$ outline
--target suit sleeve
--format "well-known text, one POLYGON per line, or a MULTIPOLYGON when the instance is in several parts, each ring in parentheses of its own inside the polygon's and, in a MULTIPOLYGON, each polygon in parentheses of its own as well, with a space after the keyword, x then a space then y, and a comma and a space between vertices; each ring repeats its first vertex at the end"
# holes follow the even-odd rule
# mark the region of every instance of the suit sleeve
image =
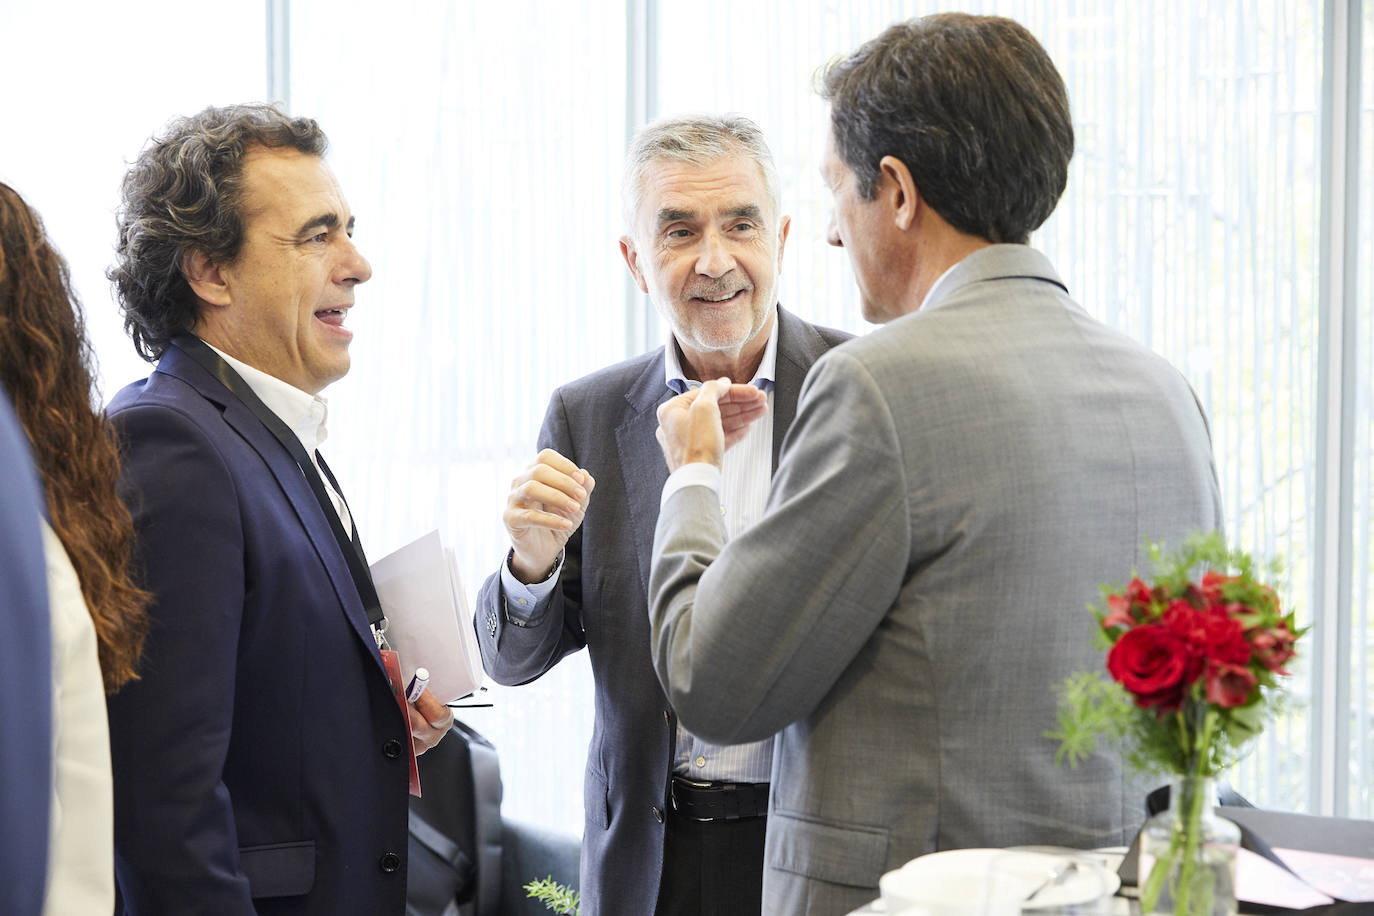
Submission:
POLYGON ((5 629, 0 648, 0 758, 0 904, 7 912, 38 913, 42 906, 47 868, 52 771, 52 677, 50 619, 40 527, 40 493, 24 435, 2 389, 0 389, 0 510, 0 622, 5 629))
POLYGON ((1213 496, 1213 517, 1211 521, 1211 528, 1225 536, 1225 520, 1214 454, 1211 447, 1212 441, 1209 417, 1195 389, 1180 372, 1179 374, 1187 388, 1198 411, 1206 436, 1209 449, 1209 465, 1213 496))
POLYGON ((136 560, 144 586, 152 592, 151 625, 140 667, 141 677, 108 700, 115 794, 116 870, 123 902, 130 914, 183 912, 192 900, 197 912, 253 915, 248 881, 239 868, 236 827, 223 774, 233 724, 237 649, 245 595, 243 530, 233 481, 219 451, 190 418, 170 408, 139 406, 113 416, 125 447, 122 492, 136 523, 136 560))
POLYGON ((684 727, 707 740, 727 745, 763 739, 814 711, 880 624, 899 595, 910 550, 907 485, 896 431, 886 401, 867 370, 847 353, 833 351, 816 364, 804 385, 797 417, 786 441, 764 518, 727 544, 714 491, 698 486, 684 488, 669 498, 658 517, 650 586, 651 647, 654 666, 684 727))
MULTIPOLYGON (((537 679, 565 656, 586 646, 586 639, 581 619, 582 597, 581 564, 582 532, 580 528, 568 541, 557 585, 549 596, 529 613, 513 620, 506 612, 506 601, 499 569, 488 577, 479 591, 473 618, 485 669, 490 677, 499 684, 518 685, 537 679)), ((575 447, 560 393, 554 392, 539 435, 539 449, 552 448, 576 463, 575 447)))

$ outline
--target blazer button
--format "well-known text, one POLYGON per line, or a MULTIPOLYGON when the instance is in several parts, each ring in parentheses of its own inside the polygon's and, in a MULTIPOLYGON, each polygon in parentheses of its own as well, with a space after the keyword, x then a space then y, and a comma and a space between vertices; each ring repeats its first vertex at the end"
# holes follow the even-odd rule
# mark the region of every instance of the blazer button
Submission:
POLYGON ((401 863, 401 859, 399 855, 388 851, 379 858, 379 866, 382 872, 389 874, 396 872, 399 868, 401 863))
POLYGON ((382 745, 382 751, 387 758, 394 759, 400 756, 403 750, 402 744, 397 739, 389 739, 382 745))
POLYGON ((664 814, 663 810, 656 806, 651 808, 651 810, 653 815, 657 822, 661 824, 664 822, 664 814))

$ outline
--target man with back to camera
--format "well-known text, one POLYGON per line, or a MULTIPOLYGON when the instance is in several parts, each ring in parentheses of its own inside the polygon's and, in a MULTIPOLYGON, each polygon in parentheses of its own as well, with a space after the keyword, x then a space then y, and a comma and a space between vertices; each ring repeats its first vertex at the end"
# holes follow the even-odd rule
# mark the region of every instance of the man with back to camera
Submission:
POLYGON ((927 852, 964 847, 1053 844, 1084 848, 1128 842, 1144 812, 1115 759, 1102 755, 1074 770, 1053 765, 1056 689, 1067 674, 1099 664, 1084 610, 1103 581, 1119 580, 1144 561, 1144 542, 1221 526, 1221 508, 1206 419, 1187 382, 1165 360, 1095 320, 1073 301, 1048 260, 1026 244, 1063 192, 1074 138, 1063 81, 1032 34, 1008 19, 942 13, 893 26, 824 72, 823 93, 831 105, 831 131, 822 173, 835 198, 829 241, 849 252, 867 319, 887 325, 822 357, 810 373, 762 520, 725 544, 714 491, 725 433, 739 435, 738 421, 716 416, 718 396, 737 413, 757 396, 719 381, 675 399, 659 411, 665 455, 671 468, 655 537, 649 613, 655 666, 684 724, 710 741, 745 742, 778 732, 768 829, 764 913, 844 913, 877 896, 879 875, 927 852))
POLYGON ((655 437, 656 407, 704 379, 726 376, 759 392, 761 418, 729 453, 718 511, 733 532, 757 516, 806 371, 823 352, 850 335, 806 324, 777 305, 778 273, 790 222, 782 213, 773 159, 757 126, 742 117, 671 118, 643 128, 630 143, 623 187, 628 228, 620 247, 631 274, 672 328, 667 345, 569 384, 554 392, 541 430, 537 460, 512 483, 504 519, 513 546, 501 571, 486 579, 474 614, 486 670, 500 684, 522 684, 537 678, 571 652, 587 647, 596 681, 595 726, 584 779, 585 824, 580 886, 584 913, 600 916, 658 914, 758 914, 772 736, 730 748, 700 741, 681 729, 650 665, 646 603, 650 547, 665 470, 655 437))
POLYGON ((348 372, 351 333, 344 325, 357 287, 372 269, 352 242, 353 216, 324 155, 328 140, 313 119, 288 117, 271 105, 216 107, 173 122, 145 148, 124 179, 114 280, 129 331, 142 357, 159 360, 151 376, 120 391, 109 407, 125 451, 124 491, 135 521, 137 560, 153 599, 140 679, 108 699, 115 791, 116 874, 126 914, 404 914, 408 810, 406 741, 422 752, 444 735, 452 720, 444 706, 426 693, 402 715, 385 672, 372 618, 379 616, 353 518, 317 447, 325 438, 326 405, 318 392, 348 372))

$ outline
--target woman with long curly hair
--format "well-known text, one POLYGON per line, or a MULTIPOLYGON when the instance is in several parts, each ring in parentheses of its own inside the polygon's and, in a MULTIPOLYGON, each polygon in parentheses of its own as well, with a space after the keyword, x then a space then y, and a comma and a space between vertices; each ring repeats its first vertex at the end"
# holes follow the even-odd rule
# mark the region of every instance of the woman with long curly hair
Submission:
POLYGON ((136 677, 136 666, 147 629, 147 595, 131 579, 132 519, 115 492, 120 465, 113 430, 95 404, 91 350, 85 336, 82 310, 71 286, 67 265, 49 241, 38 216, 11 187, 0 182, 0 380, 29 439, 44 490, 51 525, 44 528, 53 634, 54 784, 50 868, 45 914, 112 912, 114 903, 112 793, 104 696, 136 677))

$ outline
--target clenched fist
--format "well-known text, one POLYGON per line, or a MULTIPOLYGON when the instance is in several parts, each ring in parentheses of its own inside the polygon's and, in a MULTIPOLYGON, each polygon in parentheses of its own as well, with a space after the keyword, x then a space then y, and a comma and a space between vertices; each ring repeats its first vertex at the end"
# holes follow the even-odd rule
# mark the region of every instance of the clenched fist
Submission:
POLYGON ((517 579, 528 584, 546 578, 568 540, 583 520, 595 483, 591 475, 554 450, 545 448, 524 472, 513 480, 503 518, 513 549, 511 568, 517 579))

